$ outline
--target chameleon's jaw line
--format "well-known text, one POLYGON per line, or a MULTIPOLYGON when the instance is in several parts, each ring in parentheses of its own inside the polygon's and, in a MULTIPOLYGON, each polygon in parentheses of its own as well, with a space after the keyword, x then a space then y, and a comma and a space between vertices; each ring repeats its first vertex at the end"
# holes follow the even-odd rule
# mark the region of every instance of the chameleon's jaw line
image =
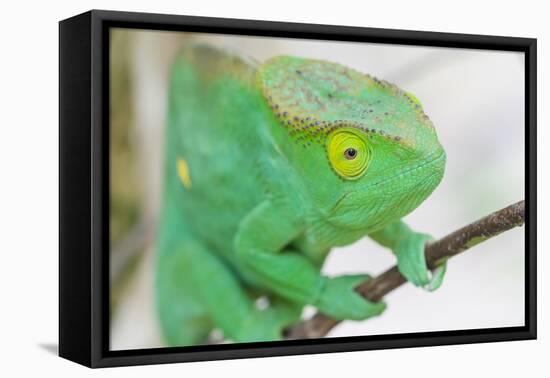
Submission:
MULTIPOLYGON (((443 150, 440 154, 431 160, 423 162, 404 171, 399 172, 396 174, 384 179, 380 181, 374 182, 361 190, 366 190, 395 180, 406 175, 408 175, 414 172, 442 162, 446 156, 443 150)), ((428 155, 429 156, 432 154, 428 155)))
MULTIPOLYGON (((408 169, 395 174, 382 180, 374 182, 366 186, 362 186, 360 190, 347 192, 342 195, 329 210, 326 219, 333 224, 340 224, 337 220, 338 216, 337 211, 348 197, 356 195, 360 192, 368 192, 373 188, 381 186, 403 178, 420 170, 426 170, 433 166, 441 165, 441 168, 431 170, 428 170, 429 174, 419 180, 415 186, 423 192, 431 192, 437 185, 443 175, 444 167, 446 156, 443 150, 439 151, 436 150, 427 156, 429 157, 437 152, 439 152, 437 156, 431 160, 425 161, 408 169), (431 181, 433 184, 429 185, 431 181)), ((372 202, 370 207, 361 209, 361 213, 369 215, 374 215, 372 212, 376 206, 372 202)), ((360 205, 351 203, 343 206, 349 206, 360 207, 360 205)), ((356 228, 360 228, 363 226, 359 226, 356 228)))
MULTIPOLYGON (((395 180, 399 178, 412 173, 420 169, 426 168, 430 166, 441 162, 446 157, 444 152, 441 152, 436 158, 412 167, 411 168, 391 176, 379 181, 372 183, 365 187, 360 188, 362 191, 367 190, 372 188, 395 180)), ((338 200, 332 208, 335 209, 339 203, 349 195, 355 193, 354 191, 344 193, 338 200)))

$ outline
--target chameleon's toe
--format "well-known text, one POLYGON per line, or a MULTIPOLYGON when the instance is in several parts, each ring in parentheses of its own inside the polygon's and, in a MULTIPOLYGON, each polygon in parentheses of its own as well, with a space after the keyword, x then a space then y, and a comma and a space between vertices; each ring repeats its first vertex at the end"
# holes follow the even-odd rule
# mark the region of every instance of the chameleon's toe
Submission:
POLYGON ((382 302, 372 302, 362 297, 355 289, 359 284, 372 278, 368 275, 362 274, 360 275, 346 275, 327 279, 320 297, 315 306, 322 312, 336 319, 343 320, 347 319, 354 320, 364 320, 381 314, 386 309, 386 304, 382 302))
POLYGON ((248 317, 244 319, 239 331, 235 336, 233 341, 240 342, 275 341, 283 339, 283 330, 287 327, 299 321, 302 310, 302 306, 295 305, 275 299, 266 309, 253 309, 250 313, 248 317))
POLYGON ((434 291, 438 289, 441 285, 446 272, 447 267, 447 263, 445 262, 439 266, 431 272, 431 277, 430 281, 424 288, 429 291, 434 291))
POLYGON ((248 318, 244 319, 243 323, 237 334, 233 337, 233 341, 238 342, 276 341, 282 339, 282 330, 279 324, 272 318, 268 312, 255 310, 248 318))
POLYGON ((418 233, 414 233, 399 242, 395 252, 398 260, 398 268, 401 273, 410 282, 417 287, 421 287, 429 291, 433 291, 441 286, 446 270, 446 262, 432 272, 428 268, 426 263, 424 249, 426 242, 433 240, 430 235, 418 233))

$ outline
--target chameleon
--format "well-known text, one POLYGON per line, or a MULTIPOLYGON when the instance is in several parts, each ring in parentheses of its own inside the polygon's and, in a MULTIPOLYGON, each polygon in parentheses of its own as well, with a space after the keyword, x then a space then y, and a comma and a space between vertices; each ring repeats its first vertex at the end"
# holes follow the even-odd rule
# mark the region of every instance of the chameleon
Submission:
POLYGON ((446 155, 430 119, 415 96, 388 82, 333 62, 289 56, 277 56, 260 63, 223 49, 198 44, 181 48, 170 69, 164 153, 162 200, 155 261, 155 301, 160 327, 166 343, 172 346, 207 344, 213 330, 219 330, 227 342, 281 341, 286 327, 299 321, 306 305, 339 320, 363 320, 380 315, 387 308, 384 302, 372 302, 360 296, 353 288, 372 277, 368 273, 348 274, 331 277, 322 274, 322 266, 331 249, 368 237, 394 253, 400 271, 413 285, 432 291, 440 286, 446 269, 445 262, 432 272, 427 269, 423 246, 432 239, 430 235, 414 231, 401 219, 421 204, 439 184, 444 174, 446 155))

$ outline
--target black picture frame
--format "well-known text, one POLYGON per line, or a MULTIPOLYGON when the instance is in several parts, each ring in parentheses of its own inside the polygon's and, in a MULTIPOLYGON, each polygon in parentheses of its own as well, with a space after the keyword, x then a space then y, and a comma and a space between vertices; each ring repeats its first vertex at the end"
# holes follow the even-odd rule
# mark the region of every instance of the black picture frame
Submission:
POLYGON ((302 354, 395 348, 532 339, 536 338, 536 63, 536 39, 479 35, 458 34, 245 20, 93 10, 59 22, 59 154, 60 184, 59 265, 59 356, 90 367, 99 367, 302 354), (516 51, 525 53, 525 149, 526 239, 525 326, 517 327, 334 338, 272 342, 193 346, 115 351, 109 351, 109 59, 108 30, 113 27, 159 30, 365 42, 494 50, 516 51))

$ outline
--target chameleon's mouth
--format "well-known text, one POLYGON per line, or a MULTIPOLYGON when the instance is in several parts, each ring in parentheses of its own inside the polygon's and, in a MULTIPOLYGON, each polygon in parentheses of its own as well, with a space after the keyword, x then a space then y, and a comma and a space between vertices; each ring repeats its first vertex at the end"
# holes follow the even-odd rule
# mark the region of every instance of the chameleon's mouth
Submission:
MULTIPOLYGON (((439 153, 436 157, 430 160, 422 162, 414 166, 403 171, 398 172, 391 176, 380 181, 375 182, 362 189, 364 190, 369 189, 378 186, 391 182, 403 177, 415 174, 416 172, 425 170, 427 168, 438 165, 441 165, 441 171, 443 171, 445 161, 446 157, 444 151, 438 151, 439 153)), ((434 150, 428 157, 428 158, 436 152, 434 150)))
POLYGON ((391 176, 364 186, 358 191, 357 190, 344 193, 334 204, 328 213, 333 216, 341 207, 346 206, 362 207, 353 201, 349 201, 349 203, 345 203, 347 198, 355 196, 360 192, 362 193, 367 192, 371 189, 378 187, 382 185, 387 185, 403 177, 415 175, 421 172, 427 171, 432 173, 423 178, 419 185, 423 188, 431 189, 432 185, 434 189, 442 178, 446 159, 446 155, 444 151, 440 150, 431 153, 428 157, 437 153, 438 153, 433 159, 426 161, 420 163, 403 171, 400 171, 391 176), (431 185, 426 185, 429 183, 434 183, 431 185), (430 170, 427 168, 434 168, 430 170))
MULTIPOLYGON (((434 158, 430 160, 422 162, 406 170, 397 173, 389 177, 377 182, 373 183, 369 185, 363 189, 367 189, 389 183, 402 177, 412 175, 419 171, 424 170, 427 168, 438 165, 441 165, 441 168, 437 170, 443 172, 446 156, 444 151, 440 150, 438 155, 434 158)), ((428 155, 428 158, 437 152, 434 151, 428 155)))

